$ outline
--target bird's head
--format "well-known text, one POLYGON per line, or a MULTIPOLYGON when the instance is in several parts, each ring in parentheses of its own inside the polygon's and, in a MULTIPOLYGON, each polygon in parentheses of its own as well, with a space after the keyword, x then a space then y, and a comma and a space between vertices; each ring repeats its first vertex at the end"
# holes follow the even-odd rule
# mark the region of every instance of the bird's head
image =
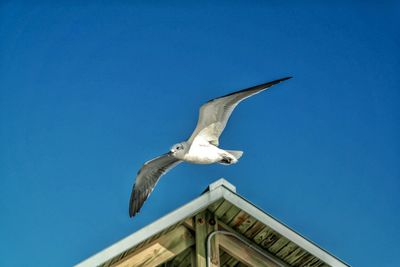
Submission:
POLYGON ((187 143, 185 142, 180 142, 182 143, 178 143, 172 146, 170 150, 170 154, 171 152, 173 156, 177 158, 182 159, 185 153, 186 153, 187 147, 187 143))

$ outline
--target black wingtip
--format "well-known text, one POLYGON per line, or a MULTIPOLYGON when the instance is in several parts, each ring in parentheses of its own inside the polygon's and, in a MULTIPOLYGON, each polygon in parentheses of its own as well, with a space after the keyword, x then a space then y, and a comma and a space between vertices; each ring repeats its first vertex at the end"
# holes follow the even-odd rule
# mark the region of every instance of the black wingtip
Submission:
POLYGON ((265 89, 277 84, 286 80, 288 80, 292 78, 292 76, 287 76, 289 77, 286 77, 275 80, 262 84, 258 85, 242 90, 243 91, 258 89, 265 89))
POLYGON ((135 215, 139 213, 140 209, 141 208, 137 209, 133 208, 132 204, 130 204, 129 211, 129 217, 131 218, 135 217, 135 215))
POLYGON ((130 212, 129 215, 130 218, 136 217, 134 216, 138 213, 134 213, 130 212))
POLYGON ((293 78, 293 76, 287 76, 289 77, 281 78, 280 81, 283 81, 293 78))
POLYGON ((134 203, 136 193, 135 188, 136 184, 134 184, 132 188, 132 190, 129 203, 129 217, 131 218, 135 216, 139 211, 139 210, 134 203))
POLYGON ((294 77, 291 76, 286 77, 282 78, 281 78, 270 82, 266 84, 273 85, 274 85, 283 81, 288 80, 294 77))
POLYGON ((253 90, 259 90, 266 89, 277 84, 281 82, 292 78, 292 76, 288 76, 280 79, 275 80, 265 83, 261 84, 237 91, 234 92, 226 95, 209 100, 208 102, 211 102, 218 99, 240 93, 253 90))
POLYGON ((132 202, 130 202, 129 209, 129 216, 130 218, 134 217, 135 214, 132 207, 132 202))
POLYGON ((134 217, 135 213, 132 206, 132 202, 130 202, 129 209, 129 216, 130 218, 134 217))

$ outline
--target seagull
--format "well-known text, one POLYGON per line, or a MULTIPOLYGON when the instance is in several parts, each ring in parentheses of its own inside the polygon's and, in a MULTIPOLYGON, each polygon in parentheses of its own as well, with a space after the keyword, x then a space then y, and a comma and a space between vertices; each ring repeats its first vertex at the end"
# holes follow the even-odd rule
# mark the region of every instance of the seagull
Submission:
POLYGON ((188 140, 176 144, 172 146, 169 152, 144 163, 137 175, 131 194, 129 206, 129 216, 134 217, 140 210, 142 206, 153 190, 161 176, 182 162, 187 162, 197 164, 207 164, 218 163, 226 165, 236 164, 243 153, 242 151, 226 150, 219 148, 219 138, 223 131, 234 109, 242 100, 259 93, 275 85, 293 77, 287 77, 276 80, 255 86, 222 96, 211 100, 202 105, 199 112, 199 116, 196 128, 188 140))

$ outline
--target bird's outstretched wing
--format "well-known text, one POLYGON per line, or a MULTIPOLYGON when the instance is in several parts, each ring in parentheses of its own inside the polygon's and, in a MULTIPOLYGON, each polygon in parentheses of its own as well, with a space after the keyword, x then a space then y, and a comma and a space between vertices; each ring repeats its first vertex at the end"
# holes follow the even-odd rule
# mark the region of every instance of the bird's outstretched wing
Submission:
POLYGON ((137 175, 136 180, 131 193, 129 208, 129 213, 130 217, 134 217, 136 213, 138 213, 143 204, 150 194, 154 188, 160 177, 182 161, 177 159, 170 154, 172 153, 167 153, 145 163, 139 171, 137 175))
POLYGON ((211 100, 201 106, 197 125, 194 131, 188 141, 192 143, 195 139, 200 138, 214 145, 218 146, 219 142, 219 137, 223 131, 228 121, 231 114, 237 105, 243 100, 268 88, 285 80, 292 78, 293 77, 287 77, 281 79, 255 86, 242 90, 217 98, 211 100))

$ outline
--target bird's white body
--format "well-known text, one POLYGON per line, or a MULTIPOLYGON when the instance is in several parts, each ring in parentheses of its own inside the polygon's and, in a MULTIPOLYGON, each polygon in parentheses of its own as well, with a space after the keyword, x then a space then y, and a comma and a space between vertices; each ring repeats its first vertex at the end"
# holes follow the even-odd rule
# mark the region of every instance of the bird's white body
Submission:
POLYGON ((238 159, 228 152, 215 146, 204 140, 195 140, 191 145, 187 153, 183 155, 180 159, 187 162, 198 164, 226 163, 228 162, 231 164, 237 163, 238 159))

